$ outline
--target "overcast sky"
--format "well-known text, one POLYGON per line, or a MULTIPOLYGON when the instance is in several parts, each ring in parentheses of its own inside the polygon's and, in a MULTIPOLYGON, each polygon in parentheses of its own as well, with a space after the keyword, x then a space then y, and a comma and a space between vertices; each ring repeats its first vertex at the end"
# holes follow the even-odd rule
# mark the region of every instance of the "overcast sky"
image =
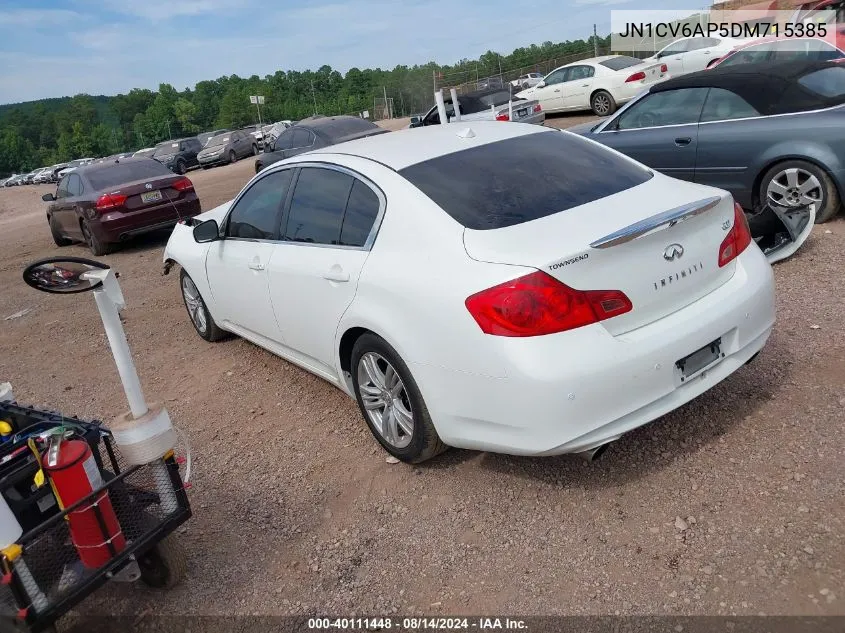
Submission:
MULTIPOLYGON (((280 70, 315 70, 325 63, 344 73, 349 67, 390 69, 398 64, 453 63, 461 58, 474 58, 489 49, 505 54, 522 45, 588 37, 597 22, 600 35, 609 32, 611 9, 655 8, 656 3, 639 0, 534 0, 526 3, 513 0, 279 0, 275 2, 264 0, 0 0, 0 104, 83 93, 113 95, 135 87, 156 88, 160 82, 170 83, 180 90, 204 79, 215 79, 223 75, 262 76, 280 70)), ((699 3, 663 0, 659 8, 685 8, 699 3)))

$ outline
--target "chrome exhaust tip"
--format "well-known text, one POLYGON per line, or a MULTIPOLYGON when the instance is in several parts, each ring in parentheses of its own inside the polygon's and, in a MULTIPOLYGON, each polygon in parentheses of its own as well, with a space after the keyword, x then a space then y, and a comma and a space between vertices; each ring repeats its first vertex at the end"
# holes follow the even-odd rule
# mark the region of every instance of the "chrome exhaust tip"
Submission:
POLYGON ((599 459, 608 447, 610 443, 607 443, 588 450, 576 453, 580 457, 588 462, 593 462, 599 459))

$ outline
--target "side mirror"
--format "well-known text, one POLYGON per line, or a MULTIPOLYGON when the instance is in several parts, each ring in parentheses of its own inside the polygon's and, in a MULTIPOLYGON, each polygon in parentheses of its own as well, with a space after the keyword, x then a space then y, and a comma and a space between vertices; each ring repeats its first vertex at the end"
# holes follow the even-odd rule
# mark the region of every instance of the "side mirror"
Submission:
POLYGON ((203 222, 193 228, 193 234, 194 240, 198 243, 204 243, 216 241, 220 239, 219 226, 216 220, 211 219, 203 222))
POLYGON ((56 200, 55 195, 51 193, 47 193, 42 195, 42 200, 46 202, 51 202, 56 200))
POLYGON ((65 258, 49 258, 37 261, 29 265, 23 272, 23 279, 27 285, 45 292, 66 294, 77 293, 95 289, 102 285, 102 281, 97 280, 83 279, 82 275, 87 272, 98 269, 106 269, 110 267, 98 261, 72 257, 65 258))
POLYGON ((542 88, 546 86, 547 85, 545 81, 543 80, 542 80, 534 86, 537 88, 542 88))

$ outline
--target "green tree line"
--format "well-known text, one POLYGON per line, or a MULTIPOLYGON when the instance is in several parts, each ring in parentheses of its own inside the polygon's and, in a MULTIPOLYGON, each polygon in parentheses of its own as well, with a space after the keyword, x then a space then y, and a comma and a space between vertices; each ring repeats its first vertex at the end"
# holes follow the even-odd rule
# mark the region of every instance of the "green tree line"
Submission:
MULTIPOLYGON (((549 71, 542 63, 591 52, 594 46, 592 41, 577 40, 558 43, 546 42, 516 49, 507 56, 489 50, 476 60, 464 59, 451 66, 439 66, 433 62, 423 65, 397 66, 391 70, 351 68, 345 75, 325 65, 314 71, 279 71, 261 78, 255 75, 245 79, 235 75, 201 81, 193 87, 180 92, 168 84, 161 84, 157 90, 137 89, 114 96, 79 95, 0 106, 0 175, 25 172, 40 167, 83 157, 105 156, 150 146, 162 141, 218 128, 232 128, 258 122, 256 108, 249 101, 249 96, 259 94, 267 98, 260 114, 263 121, 297 120, 318 112, 325 115, 352 114, 374 109, 374 99, 386 95, 393 100, 394 114, 398 116, 427 110, 433 102, 433 86, 454 85, 502 73, 508 79, 517 72, 549 71)), ((598 46, 607 49, 609 38, 599 38, 598 46)))

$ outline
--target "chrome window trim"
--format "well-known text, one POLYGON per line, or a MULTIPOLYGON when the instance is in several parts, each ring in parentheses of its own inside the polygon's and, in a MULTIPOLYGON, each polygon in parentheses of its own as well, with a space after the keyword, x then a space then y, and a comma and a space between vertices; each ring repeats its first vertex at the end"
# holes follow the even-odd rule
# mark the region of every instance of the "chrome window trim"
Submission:
MULTIPOLYGON (((387 201, 383 190, 369 178, 347 167, 333 163, 310 160, 300 162, 272 165, 260 172, 250 181, 233 201, 220 223, 221 240, 230 241, 281 244, 296 246, 322 248, 331 248, 343 250, 371 251, 386 211, 387 201), (353 246, 297 242, 281 238, 285 227, 280 225, 279 229, 280 239, 267 239, 228 237, 222 234, 232 212, 245 193, 260 180, 281 171, 299 169, 304 167, 313 167, 338 171, 361 181, 373 191, 379 200, 379 210, 366 240, 363 246, 353 246)), ((295 189, 299 175, 295 174, 296 178, 291 180, 292 189, 291 196, 295 189)), ((287 220, 287 200, 285 200, 282 221, 287 220)))
POLYGON ((712 121, 696 122, 680 124, 675 124, 616 130, 608 130, 607 126, 613 122, 624 112, 640 100, 653 93, 648 92, 628 102, 625 107, 619 110, 613 118, 601 123, 597 129, 592 133, 597 134, 608 132, 634 132, 642 130, 664 129, 692 125, 709 125, 723 123, 761 119, 769 119, 783 117, 821 113, 845 107, 845 103, 824 108, 813 110, 747 117, 732 119, 724 119, 712 121))

